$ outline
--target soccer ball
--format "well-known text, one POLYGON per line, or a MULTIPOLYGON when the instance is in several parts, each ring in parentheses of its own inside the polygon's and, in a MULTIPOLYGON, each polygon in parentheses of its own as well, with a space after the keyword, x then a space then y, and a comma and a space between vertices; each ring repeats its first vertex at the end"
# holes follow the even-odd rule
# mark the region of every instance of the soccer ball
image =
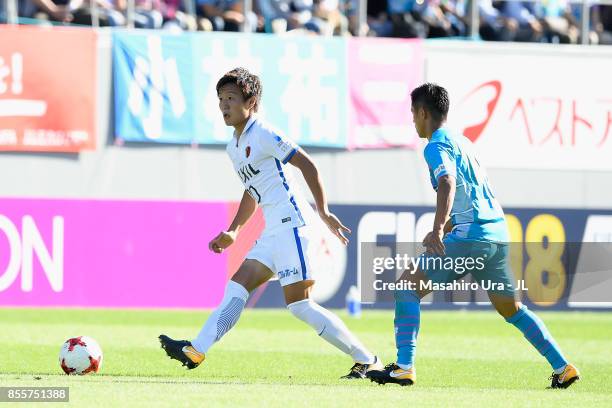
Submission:
POLYGON ((59 360, 60 366, 67 375, 84 375, 90 373, 94 373, 98 372, 102 363, 103 354, 101 349, 97 342, 92 338, 85 336, 68 339, 63 345, 60 351, 59 360))

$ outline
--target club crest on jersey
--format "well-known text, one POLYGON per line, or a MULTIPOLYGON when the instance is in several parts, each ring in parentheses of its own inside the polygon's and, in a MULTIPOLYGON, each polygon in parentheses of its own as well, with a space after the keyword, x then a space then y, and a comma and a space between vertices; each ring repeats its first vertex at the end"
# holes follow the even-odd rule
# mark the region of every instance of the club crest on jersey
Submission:
POLYGON ((246 159, 247 158, 250 156, 251 150, 250 146, 247 146, 245 150, 246 159))

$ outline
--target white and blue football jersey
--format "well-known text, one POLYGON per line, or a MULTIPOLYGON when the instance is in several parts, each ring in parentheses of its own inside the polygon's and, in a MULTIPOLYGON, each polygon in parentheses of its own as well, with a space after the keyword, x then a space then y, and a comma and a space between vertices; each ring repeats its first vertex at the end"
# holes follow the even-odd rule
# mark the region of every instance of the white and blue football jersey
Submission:
POLYGON ((298 147, 292 140, 281 135, 278 131, 274 130, 260 119, 252 116, 247 123, 242 134, 238 139, 235 134, 227 146, 226 150, 233 163, 234 168, 245 188, 262 209, 266 225, 266 231, 286 228, 300 227, 311 223, 315 214, 311 205, 307 202, 293 178, 293 171, 286 165, 296 152, 298 147))

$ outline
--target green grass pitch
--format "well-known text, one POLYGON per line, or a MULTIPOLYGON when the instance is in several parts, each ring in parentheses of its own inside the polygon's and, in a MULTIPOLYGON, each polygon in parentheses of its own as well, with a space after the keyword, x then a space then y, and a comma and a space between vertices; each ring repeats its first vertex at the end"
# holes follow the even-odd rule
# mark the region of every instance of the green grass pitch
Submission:
MULTIPOLYGON (((141 407, 166 406, 178 407, 251 406, 275 407, 364 406, 562 406, 612 406, 612 313, 540 313, 567 356, 581 369, 583 379, 566 390, 548 390, 550 370, 547 364, 516 330, 493 312, 456 311, 452 312, 423 311, 417 356, 418 383, 413 387, 379 386, 368 381, 342 381, 337 378, 349 371, 351 361, 317 336, 311 329, 284 310, 246 310, 235 328, 210 351, 204 364, 195 370, 187 371, 177 361, 169 360, 159 346, 157 336, 162 332, 174 338, 193 338, 208 314, 198 311, 40 309, 0 309, 0 386, 70 386, 70 406, 114 407, 118 406, 141 407), (67 338, 87 334, 100 343, 104 352, 104 361, 100 374, 80 377, 63 375, 57 360, 60 347, 67 338)), ((340 313, 350 327, 385 363, 393 360, 395 354, 391 311, 366 310, 361 319, 352 319, 340 313)))

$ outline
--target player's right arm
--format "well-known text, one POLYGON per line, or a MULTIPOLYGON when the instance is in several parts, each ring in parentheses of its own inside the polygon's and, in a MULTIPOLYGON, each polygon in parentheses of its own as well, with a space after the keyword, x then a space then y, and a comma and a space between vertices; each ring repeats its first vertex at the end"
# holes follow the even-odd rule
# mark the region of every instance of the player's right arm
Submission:
POLYGON ((221 253, 228 247, 234 243, 240 230, 248 221, 254 213, 257 208, 257 204, 254 198, 245 190, 237 212, 232 222, 227 231, 220 232, 209 244, 209 249, 216 253, 221 253))
POLYGON ((437 200, 435 216, 432 231, 428 233, 423 241, 423 245, 427 248, 428 252, 440 255, 444 255, 445 249, 443 238, 449 220, 456 191, 456 165, 449 155, 448 148, 444 145, 437 143, 429 143, 424 150, 424 155, 427 163, 437 184, 437 200))
POLYGON ((445 225, 444 226, 443 233, 446 234, 451 232, 453 228, 452 221, 449 217, 445 225))

